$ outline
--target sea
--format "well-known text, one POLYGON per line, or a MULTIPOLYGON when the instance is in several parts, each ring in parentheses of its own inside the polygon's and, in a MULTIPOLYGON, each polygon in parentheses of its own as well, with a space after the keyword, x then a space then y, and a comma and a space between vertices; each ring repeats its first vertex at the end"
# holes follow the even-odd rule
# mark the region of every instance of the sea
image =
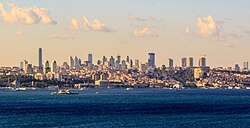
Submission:
POLYGON ((34 128, 46 127, 55 128, 79 128, 84 127, 89 128, 115 128, 119 127, 128 128, 250 128, 250 90, 242 89, 237 90, 215 89, 187 89, 179 90, 157 89, 152 88, 127 90, 122 88, 117 88, 115 89, 99 89, 77 90, 73 90, 73 92, 79 92, 79 95, 51 95, 51 90, 42 89, 22 91, 0 90, 0 127, 9 128, 13 127, 34 128))

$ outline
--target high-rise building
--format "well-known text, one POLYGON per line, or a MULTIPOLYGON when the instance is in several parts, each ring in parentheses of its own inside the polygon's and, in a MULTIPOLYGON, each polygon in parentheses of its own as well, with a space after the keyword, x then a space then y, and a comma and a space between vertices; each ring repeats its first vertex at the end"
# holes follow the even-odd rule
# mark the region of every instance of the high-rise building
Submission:
POLYGON ((116 66, 115 65, 115 60, 113 56, 111 56, 111 58, 109 60, 109 65, 112 67, 116 66))
POLYGON ((168 67, 173 68, 174 66, 174 64, 173 59, 169 58, 168 63, 168 67))
POLYGON ((51 71, 49 64, 49 63, 48 59, 46 62, 45 60, 44 67, 44 74, 46 74, 51 71))
POLYGON ((102 61, 103 66, 104 64, 107 60, 106 56, 103 56, 102 61))
POLYGON ((20 69, 24 70, 26 64, 28 64, 28 61, 26 60, 24 60, 20 62, 20 69))
POLYGON ((33 74, 33 71, 32 64, 27 64, 29 63, 25 64, 24 71, 25 74, 33 74))
POLYGON ((56 61, 52 61, 51 66, 51 72, 56 73, 57 71, 57 65, 56 61))
POLYGON ((120 68, 121 58, 120 54, 119 56, 118 54, 117 59, 115 65, 116 68, 120 68))
POLYGON ((187 58, 182 58, 181 61, 181 66, 183 67, 187 67, 187 58))
POLYGON ((131 57, 127 56, 126 61, 128 63, 130 63, 130 58, 131 57))
POLYGON ((90 64, 93 64, 93 55, 92 54, 88 54, 88 60, 90 64))
POLYGON ((39 62, 38 66, 40 67, 43 67, 42 62, 42 48, 39 48, 39 61, 38 64, 39 62))
POLYGON ((133 68, 133 60, 131 59, 129 63, 130 68, 133 68))
POLYGON ((193 67, 193 58, 191 57, 189 57, 187 61, 187 67, 193 67))
POLYGON ((74 65, 74 60, 72 56, 70 56, 69 59, 69 63, 70 69, 73 69, 75 64, 74 65))
POLYGON ((79 60, 75 55, 74 62, 75 65, 73 66, 77 68, 78 66, 79 68, 79 60))
POLYGON ((127 65, 125 60, 122 60, 122 66, 121 64, 122 69, 127 69, 127 65))
POLYGON ((137 58, 135 61, 135 68, 139 69, 140 65, 139 64, 139 60, 137 58))
POLYGON ((235 64, 235 71, 240 71, 240 66, 237 64, 235 64))
POLYGON ((148 65, 149 67, 154 68, 155 68, 156 64, 155 66, 155 53, 149 53, 148 56, 149 54, 148 65))
POLYGON ((206 67, 206 58, 205 57, 201 57, 199 60, 199 67, 206 67))
POLYGON ((244 70, 248 70, 249 69, 248 65, 249 67, 248 62, 247 60, 247 62, 243 62, 243 68, 244 70))

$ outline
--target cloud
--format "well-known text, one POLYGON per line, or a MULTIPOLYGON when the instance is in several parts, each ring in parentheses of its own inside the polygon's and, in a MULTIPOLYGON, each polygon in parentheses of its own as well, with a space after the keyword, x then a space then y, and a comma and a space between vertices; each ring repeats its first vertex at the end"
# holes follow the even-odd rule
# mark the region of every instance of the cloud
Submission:
POLYGON ((18 30, 16 32, 16 36, 19 37, 23 36, 24 33, 22 31, 18 30))
POLYGON ((141 21, 147 21, 147 19, 139 17, 133 14, 129 14, 129 18, 130 20, 141 21))
POLYGON ((222 36, 222 26, 216 22, 212 16, 208 15, 207 17, 198 17, 197 20, 197 26, 199 29, 199 34, 203 36, 204 37, 218 36, 222 36))
POLYGON ((49 38, 52 39, 64 40, 73 39, 76 37, 71 34, 67 34, 59 35, 53 34, 55 35, 50 35, 49 38))
POLYGON ((146 27, 139 29, 135 29, 134 32, 134 36, 137 37, 157 37, 159 36, 147 27, 146 27))
POLYGON ((103 23, 99 20, 98 19, 94 19, 92 23, 90 23, 88 18, 87 16, 83 16, 83 23, 86 30, 91 31, 96 31, 109 32, 113 32, 113 30, 109 28, 103 23))
POLYGON ((7 4, 10 9, 10 12, 6 11, 2 3, 0 3, 0 20, 1 20, 6 23, 12 24, 14 23, 31 24, 35 24, 39 23, 44 24, 56 24, 56 21, 51 18, 50 13, 47 9, 34 6, 30 7, 19 7, 12 3, 9 3, 7 4))
POLYGON ((79 24, 78 20, 73 18, 74 19, 71 19, 70 23, 70 27, 73 29, 78 30, 79 28, 79 24))

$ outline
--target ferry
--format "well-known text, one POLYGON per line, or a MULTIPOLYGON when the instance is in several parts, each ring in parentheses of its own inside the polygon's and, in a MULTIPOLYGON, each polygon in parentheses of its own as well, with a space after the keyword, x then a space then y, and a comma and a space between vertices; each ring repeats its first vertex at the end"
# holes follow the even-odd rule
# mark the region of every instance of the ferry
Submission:
POLYGON ((57 92, 53 92, 50 94, 55 95, 66 95, 79 94, 79 92, 72 92, 69 90, 60 90, 57 92))

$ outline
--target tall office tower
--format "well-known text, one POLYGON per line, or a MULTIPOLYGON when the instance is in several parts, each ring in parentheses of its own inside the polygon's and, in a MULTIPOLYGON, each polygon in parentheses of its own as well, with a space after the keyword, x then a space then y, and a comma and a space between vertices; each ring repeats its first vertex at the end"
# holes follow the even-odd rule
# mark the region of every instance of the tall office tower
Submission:
POLYGON ((154 68, 155 68, 156 64, 155 66, 155 53, 149 53, 148 56, 149 54, 148 65, 149 67, 154 68))
POLYGON ((193 67, 193 58, 191 57, 189 57, 187 61, 187 67, 193 67))
POLYGON ((235 71, 240 71, 240 68, 238 64, 235 64, 235 71))
POLYGON ((38 66, 40 67, 43 67, 42 62, 42 48, 39 48, 39 61, 38 64, 39 62, 38 66))
POLYGON ((88 54, 88 60, 90 64, 93 64, 93 55, 92 54, 88 54))
POLYGON ((74 61, 74 65, 75 63, 74 67, 78 67, 79 61, 77 57, 75 55, 74 61))
POLYGON ((173 68, 174 66, 174 64, 173 59, 169 58, 168 63, 168 67, 173 68))
POLYGON ((45 60, 44 69, 44 74, 48 74, 46 73, 50 72, 50 68, 48 59, 46 62, 45 60))
POLYGON ((126 62, 129 63, 130 61, 130 57, 128 55, 126 58, 126 62))
POLYGON ((129 64, 131 69, 132 67, 133 69, 133 60, 131 58, 129 64))
POLYGON ((117 59, 115 65, 116 68, 119 68, 120 66, 121 60, 121 56, 119 55, 118 54, 117 59))
POLYGON ((28 64, 28 61, 24 60, 20 62, 20 69, 24 70, 26 64, 28 64))
POLYGON ((32 64, 27 64, 29 63, 25 64, 24 70, 25 74, 33 74, 33 71, 32 64))
POLYGON ((80 67, 82 63, 81 59, 79 57, 78 59, 78 66, 80 67))
POLYGON ((139 60, 137 58, 135 61, 135 68, 139 69, 137 68, 141 67, 139 65, 139 60))
POLYGON ((187 58, 182 58, 181 61, 181 66, 183 67, 187 67, 187 58))
POLYGON ((57 71, 57 65, 56 61, 52 61, 51 66, 51 72, 56 73, 57 71))
POLYGON ((248 70, 249 69, 248 65, 249 67, 248 62, 243 62, 243 68, 244 70, 248 70))
POLYGON ((116 66, 115 65, 115 60, 113 56, 111 56, 111 58, 109 60, 109 65, 112 67, 116 66))
POLYGON ((103 56, 102 61, 103 66, 104 64, 107 60, 106 56, 103 56))
POLYGON ((69 59, 69 63, 70 69, 73 69, 75 64, 74 65, 74 60, 72 56, 70 56, 69 59))
POLYGON ((125 60, 122 60, 122 67, 121 65, 122 69, 127 69, 127 65, 125 60))
POLYGON ((206 67, 206 58, 205 57, 201 57, 199 60, 199 67, 206 67))

